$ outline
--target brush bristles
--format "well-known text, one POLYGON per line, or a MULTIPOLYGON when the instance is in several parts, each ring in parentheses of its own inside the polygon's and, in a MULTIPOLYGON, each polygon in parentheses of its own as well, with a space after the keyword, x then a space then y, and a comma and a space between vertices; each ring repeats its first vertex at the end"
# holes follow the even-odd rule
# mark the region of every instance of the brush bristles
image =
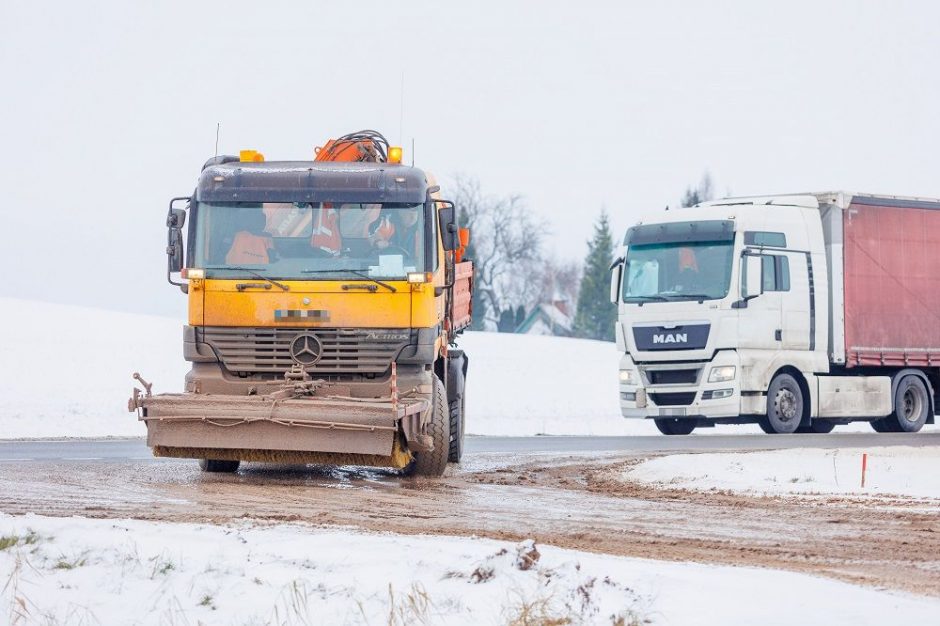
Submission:
POLYGON ((409 450, 403 449, 396 437, 391 456, 368 454, 304 451, 264 450, 260 449, 226 449, 155 446, 152 453, 157 457, 190 458, 203 459, 290 464, 347 465, 382 467, 401 469, 407 466, 413 458, 409 450))

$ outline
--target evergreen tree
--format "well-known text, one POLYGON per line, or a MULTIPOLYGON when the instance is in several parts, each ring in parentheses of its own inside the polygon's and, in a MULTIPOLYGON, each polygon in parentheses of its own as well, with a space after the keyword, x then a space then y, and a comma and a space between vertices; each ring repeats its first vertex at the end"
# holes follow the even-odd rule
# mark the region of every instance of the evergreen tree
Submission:
POLYGON ((602 210, 599 218, 595 225, 593 238, 588 243, 588 251, 585 261, 574 323, 574 336, 609 341, 614 341, 614 327, 617 316, 617 308, 609 299, 609 289, 610 279, 609 268, 613 252, 613 239, 606 211, 602 210))

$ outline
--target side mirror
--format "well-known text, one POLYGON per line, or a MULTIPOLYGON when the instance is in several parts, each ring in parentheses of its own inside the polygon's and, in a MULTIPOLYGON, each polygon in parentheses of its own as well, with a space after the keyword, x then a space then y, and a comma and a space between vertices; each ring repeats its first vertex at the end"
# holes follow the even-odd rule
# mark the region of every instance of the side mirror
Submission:
POLYGON ((444 251, 454 251, 460 248, 459 233, 459 229, 456 222, 456 211, 453 203, 445 201, 437 201, 446 204, 438 212, 440 229, 444 251))
POLYGON ((182 231, 186 218, 186 213, 185 209, 173 207, 175 203, 184 200, 190 203, 191 197, 174 197, 170 202, 166 223, 168 230, 166 253, 168 258, 167 267, 167 279, 172 285, 180 286, 183 291, 187 291, 187 284, 173 281, 171 274, 179 273, 183 268, 184 262, 184 244, 182 231))
POLYGON ((614 260, 609 269, 611 273, 610 282, 610 289, 609 298, 612 303, 618 304, 620 300, 620 285, 622 277, 624 265, 624 258, 619 258, 614 260))
POLYGON ((761 255, 746 254, 743 258, 743 262, 742 291, 741 295, 743 300, 747 300, 755 298, 763 293, 762 259, 761 255))

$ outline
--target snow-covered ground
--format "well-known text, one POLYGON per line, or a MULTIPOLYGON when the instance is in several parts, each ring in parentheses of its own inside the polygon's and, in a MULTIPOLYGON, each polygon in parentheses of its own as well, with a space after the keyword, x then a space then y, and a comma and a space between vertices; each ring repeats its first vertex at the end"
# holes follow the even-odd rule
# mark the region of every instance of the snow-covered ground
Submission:
MULTIPOLYGON (((182 320, 11 298, 0 298, 5 324, 0 325, 0 438, 144 436, 144 427, 125 408, 134 383, 130 375, 137 370, 160 392, 180 391, 188 365, 182 358, 182 320)), ((626 420, 620 414, 617 384, 619 355, 613 343, 551 337, 468 332, 458 342, 471 359, 467 385, 467 432, 479 435, 526 436, 540 434, 563 435, 659 435, 651 420, 626 420)), ((695 434, 760 433, 756 425, 701 429, 695 434)), ((854 431, 871 432, 867 423, 838 427, 836 432, 854 431)))
POLYGON ((13 517, 0 515, 0 619, 7 623, 104 624, 436 624, 547 623, 553 618, 572 620, 551 623, 612 624, 620 616, 625 624, 704 625, 737 624, 790 625, 803 623, 837 625, 904 623, 933 624, 940 611, 940 600, 886 592, 799 574, 761 569, 662 562, 597 555, 538 545, 536 560, 528 545, 470 538, 402 536, 295 525, 233 527, 74 518, 13 517))
POLYGON ((669 455, 644 461, 625 472, 625 477, 631 480, 697 490, 723 490, 762 494, 820 494, 895 495, 933 499, 940 506, 940 447, 891 447, 885 448, 834 450, 817 450, 803 449, 738 453, 705 453, 669 455), (865 487, 861 486, 862 454, 868 454, 865 487))

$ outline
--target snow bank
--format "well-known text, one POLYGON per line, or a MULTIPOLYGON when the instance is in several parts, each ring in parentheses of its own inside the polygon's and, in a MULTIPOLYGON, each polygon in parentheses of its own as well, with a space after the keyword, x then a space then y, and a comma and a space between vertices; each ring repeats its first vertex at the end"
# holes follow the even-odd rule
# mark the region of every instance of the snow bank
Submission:
POLYGON ((226 527, 119 520, 62 519, 0 516, 0 614, 15 624, 20 614, 23 623, 182 624, 209 623, 268 624, 422 623, 467 624, 545 623, 614 623, 618 616, 627 624, 738 624, 789 625, 803 623, 855 626, 860 623, 932 623, 940 610, 940 600, 895 594, 805 575, 771 570, 650 561, 590 554, 538 545, 535 555, 531 545, 466 538, 381 535, 296 525, 226 527))
POLYGON ((698 490, 726 490, 764 494, 809 494, 898 495, 911 497, 940 499, 940 447, 892 447, 863 450, 823 450, 801 449, 740 453, 712 453, 671 455, 644 461, 625 472, 625 477, 632 480, 698 490), (862 453, 868 453, 865 487, 861 487, 862 453))

